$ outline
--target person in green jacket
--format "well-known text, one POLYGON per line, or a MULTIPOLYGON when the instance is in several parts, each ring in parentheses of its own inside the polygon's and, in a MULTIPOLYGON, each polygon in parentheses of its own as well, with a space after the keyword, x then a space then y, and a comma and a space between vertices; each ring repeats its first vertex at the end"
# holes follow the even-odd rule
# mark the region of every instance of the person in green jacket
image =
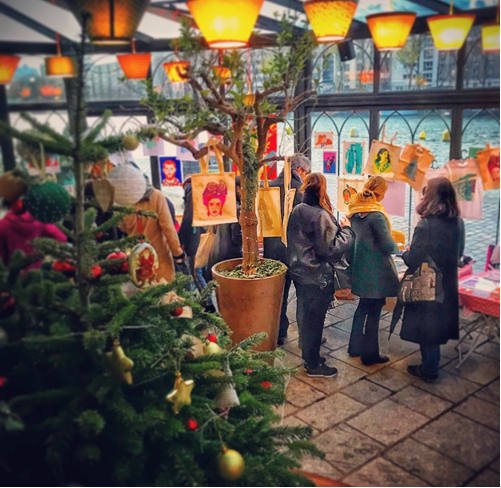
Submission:
POLYGON ((387 297, 397 296, 399 284, 398 275, 391 254, 398 252, 398 248, 392 238, 390 221, 381 202, 387 189, 387 182, 380 176, 373 176, 367 181, 362 192, 353 196, 349 206, 348 218, 350 218, 355 236, 355 243, 352 261, 352 292, 360 297, 359 303, 354 315, 348 351, 351 357, 360 356, 363 364, 368 365, 387 362, 390 358, 380 355, 378 337, 380 313, 387 297))

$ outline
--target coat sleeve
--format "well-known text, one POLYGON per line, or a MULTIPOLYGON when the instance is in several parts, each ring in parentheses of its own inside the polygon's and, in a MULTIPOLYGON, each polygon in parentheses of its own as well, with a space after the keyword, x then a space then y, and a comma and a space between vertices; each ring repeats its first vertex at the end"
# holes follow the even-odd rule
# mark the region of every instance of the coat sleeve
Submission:
POLYGON ((318 220, 313 222, 314 238, 314 248, 317 255, 327 261, 335 261, 340 259, 342 255, 350 251, 354 241, 354 234, 350 227, 339 228, 334 219, 324 211, 322 211, 318 220))
POLYGON ((56 225, 50 224, 45 224, 43 228, 42 236, 45 237, 51 238, 58 241, 62 242, 66 242, 67 241, 67 237, 56 225))
POLYGON ((402 255, 403 260, 410 270, 414 271, 425 259, 427 255, 426 246, 428 241, 427 230, 427 223, 425 219, 421 219, 415 228, 409 251, 404 252, 402 255))
POLYGON ((161 193, 154 192, 154 197, 152 194, 152 198, 155 198, 155 210, 158 216, 159 225, 173 256, 179 256, 183 253, 173 221, 165 199, 161 193))
POLYGON ((391 232, 387 222, 384 216, 380 212, 376 212, 370 215, 371 221, 371 230, 375 238, 375 242, 381 252, 385 255, 390 255, 398 252, 398 248, 396 244, 393 240, 391 236, 391 232))
POLYGON ((184 202, 185 205, 181 225, 179 231, 179 238, 181 243, 185 250, 187 249, 191 241, 193 232, 192 222, 193 220, 193 207, 191 187, 192 186, 188 186, 185 191, 185 195, 184 202))

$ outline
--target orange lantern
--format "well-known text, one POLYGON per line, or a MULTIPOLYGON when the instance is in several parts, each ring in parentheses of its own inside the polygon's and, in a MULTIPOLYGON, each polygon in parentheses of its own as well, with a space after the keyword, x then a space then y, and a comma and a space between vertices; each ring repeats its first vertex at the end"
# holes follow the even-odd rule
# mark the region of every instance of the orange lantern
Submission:
POLYGON ((197 25, 210 48, 224 49, 227 48, 239 48, 247 46, 250 37, 264 0, 187 0, 187 5, 197 25))
POLYGON ((369 84, 373 83, 374 79, 374 74, 373 70, 362 70, 359 75, 359 79, 361 84, 369 84))
POLYGON ((167 62, 163 64, 164 69, 167 76, 171 82, 186 82, 188 79, 188 72, 190 65, 190 61, 174 61, 172 62, 167 62))
POLYGON ((218 66, 213 67, 213 71, 216 76, 219 80, 221 84, 229 83, 231 80, 231 70, 227 67, 218 65, 218 66))
POLYGON ((20 96, 23 98, 26 98, 30 96, 31 94, 31 89, 28 87, 23 87, 20 92, 20 96))
POLYGON ((59 55, 45 58, 45 63, 46 75, 52 77, 74 77, 76 74, 74 58, 70 56, 63 56, 59 55))
POLYGON ((20 60, 20 56, 6 55, 0 55, 0 84, 8 84, 12 79, 16 70, 18 64, 20 60))
POLYGON ((440 51, 448 51, 460 49, 463 45, 475 19, 475 15, 466 13, 462 14, 451 14, 445 15, 438 15, 426 18, 436 49, 440 51))
POLYGON ((317 41, 321 43, 343 40, 346 36, 350 27, 357 5, 354 0, 309 0, 304 3, 304 10, 315 34, 317 41))
POLYGON ((500 51, 500 26, 498 23, 483 25, 481 28, 482 52, 486 53, 494 53, 500 51))
POLYGON ((151 53, 132 53, 130 54, 121 54, 117 55, 117 59, 126 78, 131 79, 147 79, 151 61, 151 53))
POLYGON ((149 0, 71 0, 67 4, 79 22, 81 19, 81 15, 83 11, 90 13, 91 16, 87 26, 88 33, 90 38, 93 43, 106 45, 123 44, 129 43, 137 29, 145 11, 149 4, 149 0))
POLYGON ((366 17, 368 26, 376 48, 379 50, 393 51, 401 49, 405 44, 416 18, 416 13, 412 12, 388 12, 390 13, 374 14, 366 17))

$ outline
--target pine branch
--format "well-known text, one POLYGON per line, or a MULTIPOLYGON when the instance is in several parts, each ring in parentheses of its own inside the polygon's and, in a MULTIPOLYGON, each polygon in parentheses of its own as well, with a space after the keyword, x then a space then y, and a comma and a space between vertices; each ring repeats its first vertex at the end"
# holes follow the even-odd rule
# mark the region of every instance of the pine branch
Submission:
POLYGON ((25 120, 42 135, 46 135, 55 142, 71 151, 72 141, 67 138, 63 136, 58 132, 54 130, 48 125, 40 122, 26 112, 22 112, 20 115, 21 118, 25 120))

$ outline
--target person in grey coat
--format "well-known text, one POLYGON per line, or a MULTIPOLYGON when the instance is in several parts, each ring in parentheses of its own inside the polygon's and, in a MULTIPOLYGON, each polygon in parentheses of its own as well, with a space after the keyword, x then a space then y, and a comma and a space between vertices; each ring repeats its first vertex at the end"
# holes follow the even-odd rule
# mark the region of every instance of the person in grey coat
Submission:
POLYGON ((287 230, 287 255, 290 274, 296 288, 297 302, 297 320, 301 343, 302 355, 305 365, 306 375, 314 377, 331 377, 337 374, 337 368, 328 366, 320 355, 320 348, 324 323, 327 310, 332 299, 335 283, 333 265, 346 253, 350 252, 354 239, 349 221, 344 217, 339 223, 333 215, 331 203, 327 194, 325 176, 319 173, 311 173, 306 178, 302 187, 304 191, 303 202, 295 207, 291 214, 287 230))
MULTIPOLYGON (((443 302, 418 302, 405 304, 402 326, 400 335, 402 339, 419 344, 422 358, 421 365, 409 365, 407 369, 409 373, 431 383, 438 378, 440 355, 440 345, 451 339, 457 340, 459 336, 458 264, 459 259, 464 249, 464 223, 460 217, 455 190, 448 178, 439 177, 429 180, 423 191, 423 198, 416 208, 421 218, 415 229, 410 247, 402 256, 408 267, 408 272, 413 273, 420 265, 431 257, 442 274, 442 281, 444 293, 443 302)), ((392 321, 393 328, 399 318, 401 305, 397 306, 392 321)))
MULTIPOLYGON (((301 185, 306 176, 311 172, 311 163, 304 155, 297 153, 290 158, 291 168, 291 188, 297 189, 294 198, 293 207, 302 202, 302 194, 300 190, 301 185)), ((287 250, 280 237, 265 237, 263 240, 264 250, 263 254, 265 258, 278 260, 287 265, 287 250)), ((277 345, 282 346, 286 338, 289 325, 287 314, 288 297, 291 284, 291 277, 287 271, 282 304, 279 333, 277 345)), ((284 185, 284 171, 282 171, 278 177, 270 182, 270 187, 280 187, 281 217, 283 220, 284 210, 284 196, 285 192, 284 185)))

